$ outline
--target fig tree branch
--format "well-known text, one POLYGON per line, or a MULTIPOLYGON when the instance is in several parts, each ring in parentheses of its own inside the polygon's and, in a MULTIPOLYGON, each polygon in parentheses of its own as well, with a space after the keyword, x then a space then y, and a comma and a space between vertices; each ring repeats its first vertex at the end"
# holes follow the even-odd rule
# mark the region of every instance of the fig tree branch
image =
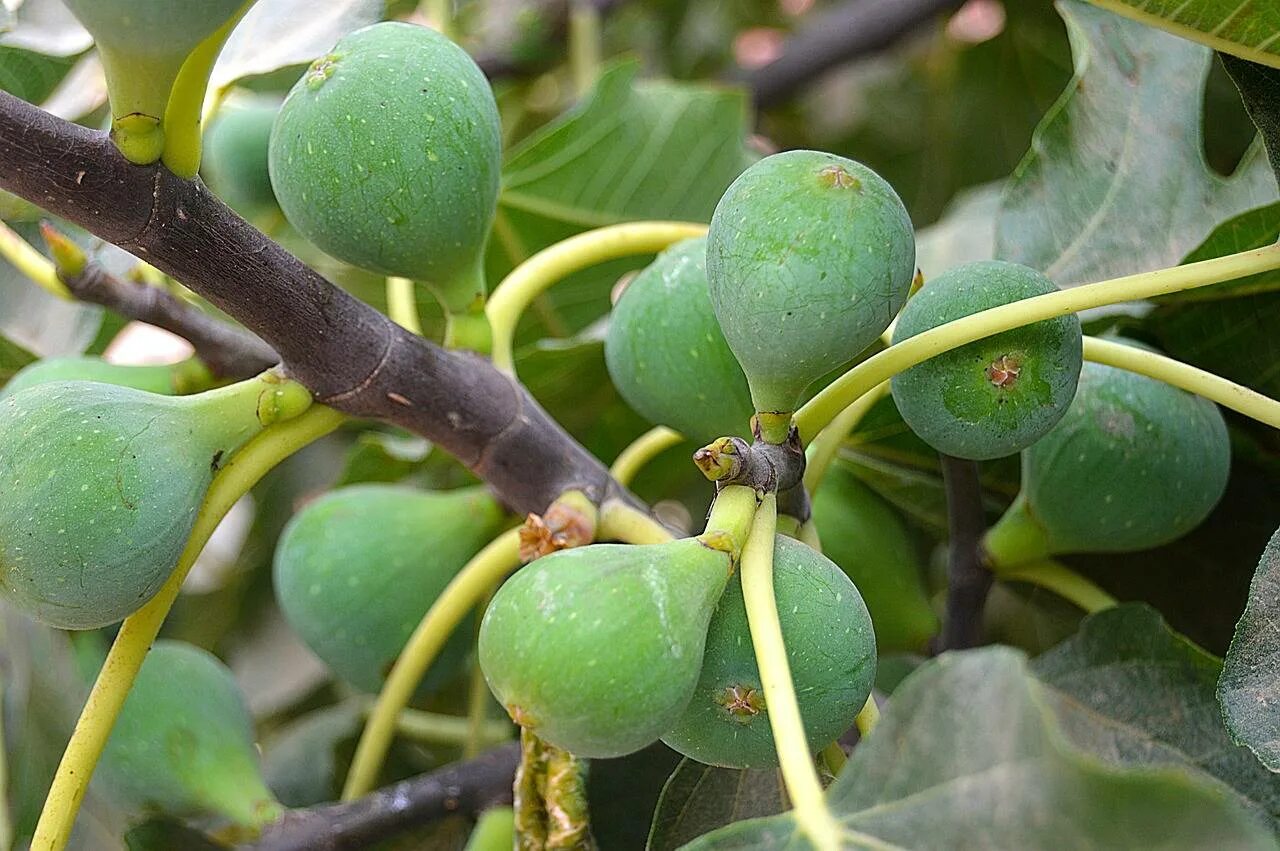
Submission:
POLYGON ((76 299, 101 305, 125 317, 159 327, 183 338, 192 344, 196 354, 217 377, 244 378, 257 374, 279 362, 280 358, 271 347, 243 329, 215 319, 194 306, 156 287, 117 278, 90 261, 79 275, 60 274, 60 278, 76 299))
POLYGON ((765 109, 785 101, 803 87, 828 71, 848 61, 880 51, 938 15, 961 6, 964 0, 850 0, 850 1, 812 15, 798 32, 787 40, 779 57, 765 66, 742 73, 740 79, 752 92, 757 106, 765 109))
POLYGON ((510 801, 515 770, 519 760, 519 747, 513 742, 487 752, 471 760, 453 764, 442 769, 388 786, 353 801, 288 812, 268 828, 256 843, 240 847, 243 851, 340 851, 370 847, 373 843, 453 814, 475 814, 490 806, 510 801))
POLYGON ((940 455, 947 501, 949 536, 948 586, 946 610, 939 650, 965 649, 977 646, 983 641, 982 620, 986 599, 993 580, 980 555, 980 543, 986 527, 977 462, 940 455))
POLYGON ((472 353, 445 350, 395 325, 383 314, 332 284, 229 210, 197 180, 181 180, 159 165, 137 166, 125 161, 105 134, 63 121, 9 94, 0 91, 0 186, 128 251, 164 271, 244 325, 278 353, 289 375, 308 387, 318 400, 349 415, 393 423, 432 440, 482 477, 514 511, 541 511, 565 490, 580 489, 596 502, 610 496, 635 500, 609 477, 607 469, 561 428, 517 381, 472 353))

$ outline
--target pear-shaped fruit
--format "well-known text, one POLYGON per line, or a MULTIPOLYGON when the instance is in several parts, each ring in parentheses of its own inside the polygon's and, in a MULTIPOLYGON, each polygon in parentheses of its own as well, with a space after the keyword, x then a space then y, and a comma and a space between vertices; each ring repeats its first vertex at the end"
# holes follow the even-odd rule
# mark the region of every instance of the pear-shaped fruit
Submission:
POLYGON ((125 157, 143 164, 159 160, 165 138, 161 126, 172 89, 182 67, 193 50, 234 18, 247 0, 189 0, 175 3, 170 0, 63 0, 94 38, 107 80, 113 119, 113 132, 125 157))
POLYGON ((1154 548, 1184 535, 1204 520, 1221 498, 1229 476, 1231 453, 1226 425, 1218 408, 1211 402, 1151 378, 1100 364, 1086 363, 1082 372, 1077 394, 1065 417, 1044 437, 1022 453, 1022 492, 986 538, 987 549, 996 565, 1007 566, 1059 553, 1120 552, 1154 548))
MULTIPOLYGON (((837 565, 802 542, 778 535, 774 555, 774 588, 788 660, 810 748, 817 751, 847 731, 870 694, 876 671, 876 645, 870 617, 857 588, 837 565)), ((661 740, 682 754, 711 765, 740 768, 777 765, 777 757, 750 632, 740 579, 735 573, 710 622, 700 678, 691 701, 673 728, 661 740)))
POLYGON ((606 364, 614 384, 627 403, 652 422, 673 428, 696 442, 704 443, 723 435, 750 435, 749 421, 753 410, 745 376, 724 338, 711 306, 706 273, 706 238, 696 238, 681 242, 664 252, 628 284, 611 314, 605 345, 606 364))
POLYGON ((747 376, 757 412, 785 413, 793 411, 807 385, 861 353, 883 332, 906 300, 915 268, 915 247, 911 222, 893 187, 865 166, 835 155, 811 151, 791 151, 767 157, 750 167, 729 187, 716 208, 708 235, 707 266, 712 303, 727 340, 747 376))
MULTIPOLYGON (((1074 396, 1082 364, 1082 332, 1079 318, 1072 314, 1009 330, 943 353, 897 375, 892 381, 892 394, 901 416, 916 434, 940 452, 962 458, 985 460, 1014 454, 1036 442, 1064 416, 1074 396)), ((907 303, 894 330, 895 344, 937 326, 986 309, 1057 291, 1055 284, 1035 270, 1012 262, 982 261, 957 266, 932 279, 907 303)))
POLYGON ((257 379, 187 397, 169 397, 123 387, 87 381, 59 381, 32 386, 0 401, 0 593, 40 621, 66 629, 98 628, 120 620, 149 601, 176 565, 213 474, 226 458, 261 428, 258 406, 271 385, 257 379))
POLYGON ((210 189, 240 214, 250 218, 274 212, 279 208, 271 185, 268 164, 268 150, 272 127, 282 104, 278 98, 261 95, 239 98, 224 105, 210 125, 205 138, 202 173, 210 189))
POLYGON ((68 356, 40 360, 20 370, 0 391, 0 399, 32 386, 57 381, 82 380, 127 387, 163 395, 177 395, 187 392, 212 380, 207 369, 197 359, 171 365, 120 365, 108 363, 100 358, 88 356, 68 356))
POLYGON ((275 819, 282 810, 263 780, 254 740, 253 723, 230 671, 210 653, 182 642, 161 640, 149 651, 113 729, 93 779, 101 793, 127 810, 158 812, 178 817, 216 814, 244 827, 256 828, 275 819))
MULTIPOLYGON (((345 487, 309 503, 288 523, 275 552, 274 575, 277 598, 287 620, 306 644, 341 678, 362 691, 379 691, 389 670, 426 611, 457 572, 495 535, 504 513, 484 488, 478 487, 442 492, 424 492, 397 485, 370 484, 345 487)), ((436 688, 458 672, 474 637, 473 629, 458 628, 423 681, 422 690, 436 688)))
POLYGON ((466 52, 433 29, 399 22, 382 22, 346 35, 329 54, 317 60, 289 93, 272 131, 269 160, 273 188, 288 219, 304 236, 335 257, 382 274, 428 281, 441 293, 451 311, 463 309, 483 291, 482 260, 488 232, 495 212, 500 172, 500 126, 495 100, 486 78, 466 52))
POLYGON ((649 744, 671 727, 689 702, 698 681, 709 620, 730 575, 730 555, 693 538, 661 544, 636 546, 599 544, 556 552, 530 563, 500 588, 483 618, 479 638, 480 663, 493 692, 514 720, 547 741, 583 757, 611 757, 631 753, 649 744))
POLYGON ((920 651, 939 628, 937 615, 930 606, 923 582, 924 568, 919 552, 899 514, 882 498, 839 464, 835 464, 828 471, 813 499, 813 518, 820 533, 823 552, 843 570, 856 585, 871 615, 879 651, 920 651))

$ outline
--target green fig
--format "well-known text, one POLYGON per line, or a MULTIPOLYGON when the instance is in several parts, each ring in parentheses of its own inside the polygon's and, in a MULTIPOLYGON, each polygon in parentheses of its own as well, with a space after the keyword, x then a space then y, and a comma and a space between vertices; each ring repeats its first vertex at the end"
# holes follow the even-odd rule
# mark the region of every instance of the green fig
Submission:
POLYGON ((515 843, 515 816, 513 808, 508 806, 498 806, 486 810, 478 819, 468 839, 464 851, 511 851, 515 843))
MULTIPOLYGON (((857 588, 837 565, 802 542, 778 535, 774 555, 774 589, 788 660, 810 749, 816 751, 835 740, 849 728, 871 692, 876 670, 876 644, 870 616, 857 588)), ((775 746, 748 624, 740 577, 734 574, 709 624, 701 674, 692 699, 676 724, 662 737, 663 742, 682 754, 703 763, 731 768, 755 768, 777 765, 775 746)))
POLYGON ((749 435, 749 422, 753 410, 745 376, 724 338, 711 306, 706 273, 706 237, 682 241, 661 254, 628 284, 611 314, 604 352, 609 373, 620 394, 631 406, 650 421, 673 428, 694 441, 704 443, 723 435, 749 435))
POLYGON ((253 723, 231 672, 212 654, 183 642, 160 640, 148 653, 108 740, 94 776, 95 788, 125 810, 161 813, 177 817, 217 815, 245 828, 259 828, 280 816, 282 808, 265 786, 254 741, 253 723))
POLYGON ((68 356, 40 360, 25 367, 0 389, 0 399, 32 386, 55 381, 82 380, 133 388, 161 395, 180 395, 199 387, 207 386, 212 380, 207 368, 195 358, 177 364, 167 365, 143 365, 135 366, 111 364, 97 357, 85 356, 68 356))
MULTIPOLYGON (((1015 454, 1045 435, 1065 414, 1075 394, 1083 359, 1081 323, 1072 313, 1000 333, 938 355, 893 377, 892 396, 905 422, 922 439, 943 454, 982 461, 1015 454)), ((932 279, 907 303, 894 330, 895 344, 937 326, 986 309, 1057 291, 1055 284, 1034 269, 1004 261, 982 261, 957 266, 932 279)))
POLYGON ((451 312, 461 312, 484 293, 483 258, 487 235, 495 213, 500 174, 501 134, 495 100, 486 78, 466 52, 433 29, 399 22, 382 22, 356 31, 341 39, 329 54, 317 60, 290 91, 271 133, 269 160, 272 185, 289 222, 317 246, 340 260, 383 274, 427 281, 434 286, 451 312))
POLYGON ((65 0, 67 6, 94 38, 106 77, 113 119, 112 132, 122 153, 132 161, 146 165, 159 159, 164 147, 163 121, 174 84, 189 56, 206 39, 215 38, 246 7, 246 0, 203 0, 175 3, 170 0, 65 0))
POLYGON ((808 385, 866 349, 882 333, 905 302, 915 270, 915 247, 911 221, 893 188, 867 167, 842 157, 814 151, 790 151, 761 159, 737 178, 717 204, 708 235, 707 268, 712 303, 724 335, 747 376, 754 404, 767 430, 784 439, 790 415, 808 385))
POLYGON ((939 628, 938 617, 930 605, 923 581, 924 567, 919 553, 900 515, 882 498, 850 472, 836 463, 828 470, 821 486, 813 497, 813 517, 820 534, 824 554, 844 570, 857 587, 871 615, 879 651, 921 651, 939 628))
MULTIPOLYGON (((337 676, 362 691, 376 692, 420 620, 455 574, 496 534, 505 514, 483 486, 443 492, 422 492, 400 485, 369 484, 346 487, 327 494, 306 505, 287 525, 276 548, 274 578, 278 602, 291 627, 337 676)), ((420 687, 425 692, 436 688, 458 673, 472 643, 473 629, 458 628, 420 687)))
POLYGON ((269 420, 282 385, 269 373, 262 377, 193 396, 171 397, 96 382, 62 381, 34 385, 0 401, 0 594, 40 621, 64 629, 91 629, 117 622, 147 603, 174 569, 215 470, 269 420))
POLYGON ((479 661, 491 689, 515 721, 548 742, 583 757, 612 757, 632 753, 651 743, 672 726, 689 701, 699 677, 708 624, 730 574, 730 555, 693 538, 655 545, 597 544, 555 552, 526 565, 500 588, 483 617, 479 638, 479 661))
POLYGON ((271 213, 279 209, 271 184, 268 165, 268 150, 272 127, 281 105, 276 97, 256 95, 236 99, 225 104, 211 123, 206 133, 202 171, 205 180, 211 190, 241 215, 252 217, 271 213))
POLYGON ((1022 491, 985 540, 988 554, 997 566, 1011 566, 1055 554, 1134 551, 1159 546, 1184 535, 1205 519, 1225 492, 1232 458, 1226 425, 1218 408, 1211 402, 1151 378, 1102 364, 1086 363, 1082 372, 1076 397, 1064 418, 1044 437, 1022 453, 1022 491))

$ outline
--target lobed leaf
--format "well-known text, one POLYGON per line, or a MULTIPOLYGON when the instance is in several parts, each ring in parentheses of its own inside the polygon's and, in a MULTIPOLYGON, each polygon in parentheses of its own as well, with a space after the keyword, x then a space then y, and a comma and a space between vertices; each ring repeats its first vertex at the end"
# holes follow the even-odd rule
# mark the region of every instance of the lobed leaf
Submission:
POLYGON ((1248 747, 1271 772, 1280 773, 1280 643, 1277 639, 1277 626, 1280 622, 1280 529, 1263 553, 1252 583, 1248 601, 1228 651, 1218 685, 1218 696, 1225 721, 1235 741, 1248 747))
POLYGON ((1164 29, 1176 35, 1199 42, 1215 49, 1256 62, 1280 68, 1280 6, 1251 0, 1196 0, 1190 3, 1183 0, 1089 0, 1096 5, 1145 24, 1164 29))

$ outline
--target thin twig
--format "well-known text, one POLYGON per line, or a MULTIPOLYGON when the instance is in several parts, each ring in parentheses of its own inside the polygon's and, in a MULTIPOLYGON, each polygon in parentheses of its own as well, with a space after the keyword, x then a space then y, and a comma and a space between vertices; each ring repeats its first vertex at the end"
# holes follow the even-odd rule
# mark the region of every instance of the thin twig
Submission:
POLYGON ((495 804, 510 802, 514 773, 519 760, 519 746, 514 742, 491 750, 475 758, 385 787, 357 800, 289 812, 266 830, 258 842, 240 847, 245 851, 341 851, 368 847, 373 843, 453 814, 475 814, 495 804))
POLYGON ((947 605, 940 650, 963 649, 978 646, 982 641, 982 621, 985 604, 993 579, 991 572, 983 564, 980 553, 980 543, 986 527, 977 462, 941 455, 941 462, 947 501, 949 528, 949 560, 947 605))

